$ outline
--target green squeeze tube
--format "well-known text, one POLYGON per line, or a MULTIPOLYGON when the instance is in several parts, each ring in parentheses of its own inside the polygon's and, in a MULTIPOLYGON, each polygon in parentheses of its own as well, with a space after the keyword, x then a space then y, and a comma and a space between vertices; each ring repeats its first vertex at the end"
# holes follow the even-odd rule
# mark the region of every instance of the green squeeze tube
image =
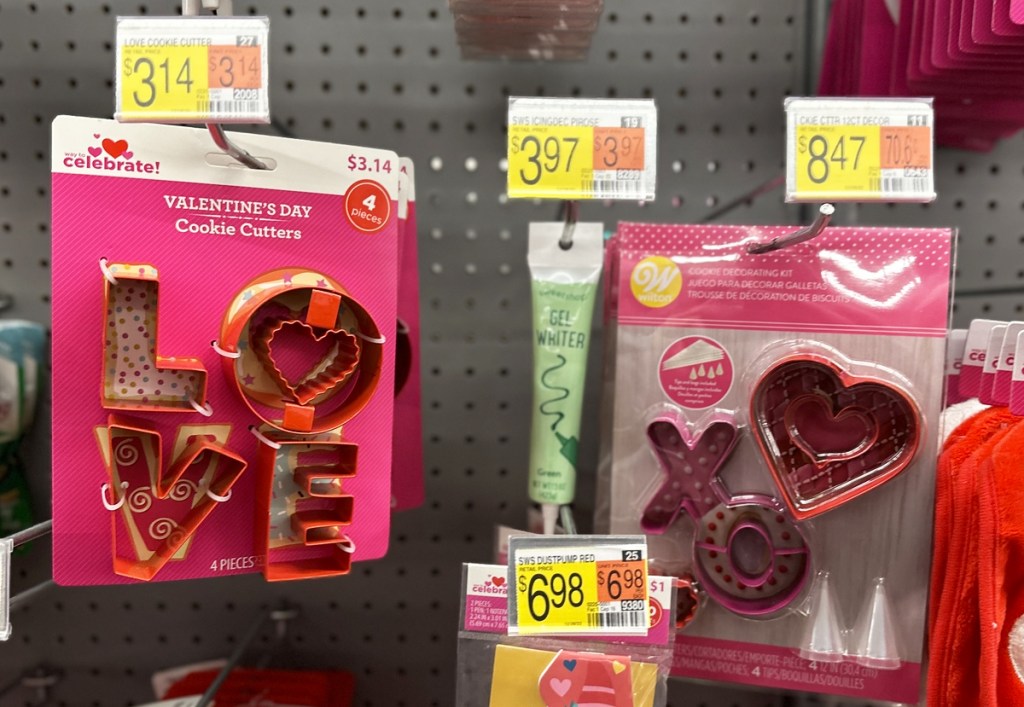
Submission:
POLYGON ((533 393, 529 481, 529 495, 542 509, 545 534, 553 534, 560 507, 574 501, 580 428, 592 316, 603 259, 603 225, 599 223, 578 223, 573 230, 571 247, 564 249, 560 244, 565 228, 563 223, 531 223, 530 227, 528 260, 532 283, 533 350, 533 393))

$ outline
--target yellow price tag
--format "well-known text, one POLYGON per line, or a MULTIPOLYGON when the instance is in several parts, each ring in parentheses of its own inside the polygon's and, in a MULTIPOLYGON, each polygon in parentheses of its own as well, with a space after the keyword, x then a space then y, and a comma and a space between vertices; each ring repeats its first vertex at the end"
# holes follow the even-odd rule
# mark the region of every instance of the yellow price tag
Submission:
POLYGON ((515 571, 510 578, 516 605, 509 611, 509 633, 523 635, 552 634, 600 634, 645 635, 649 627, 649 612, 646 547, 628 538, 624 544, 603 544, 603 537, 595 536, 600 539, 592 545, 564 546, 565 539, 524 538, 524 543, 533 542, 534 546, 522 547, 514 537, 510 545, 510 559, 515 571))
POLYGON ((868 192, 878 189, 881 169, 880 126, 836 126, 802 125, 797 128, 796 171, 797 192, 815 193, 868 192))
POLYGON ((139 113, 160 116, 169 116, 182 113, 202 113, 209 102, 209 81, 208 60, 209 48, 205 46, 166 46, 127 46, 122 49, 122 80, 120 112, 124 114, 139 113))
POLYGON ((516 125, 510 127, 508 155, 509 171, 508 193, 510 197, 563 198, 567 199, 590 198, 593 188, 587 183, 592 182, 594 165, 594 127, 582 126, 516 125))
POLYGON ((786 101, 787 129, 787 162, 786 201, 929 201, 935 198, 933 160, 933 115, 931 99, 872 99, 856 100, 821 98, 791 98, 786 101))
POLYGON ((598 604, 598 586, 594 563, 577 562, 549 565, 519 565, 516 569, 516 598, 519 622, 519 633, 524 634, 552 632, 552 626, 558 629, 587 628, 598 604))
POLYGON ((115 117, 120 121, 193 123, 208 122, 269 122, 268 70, 267 55, 268 20, 260 17, 230 18, 165 17, 157 18, 122 17, 117 20, 117 47, 115 117))

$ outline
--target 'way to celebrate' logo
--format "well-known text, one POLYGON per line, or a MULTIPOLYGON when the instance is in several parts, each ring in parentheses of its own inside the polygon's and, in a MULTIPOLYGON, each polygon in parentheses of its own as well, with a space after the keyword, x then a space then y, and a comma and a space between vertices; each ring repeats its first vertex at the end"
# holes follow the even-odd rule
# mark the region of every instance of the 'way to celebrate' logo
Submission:
POLYGON ((156 174, 160 172, 160 161, 149 162, 139 159, 135 159, 135 154, 130 148, 127 140, 104 138, 99 134, 93 134, 93 138, 97 140, 99 144, 88 147, 85 153, 75 152, 69 152, 64 155, 63 163, 66 167, 70 167, 118 172, 156 174))

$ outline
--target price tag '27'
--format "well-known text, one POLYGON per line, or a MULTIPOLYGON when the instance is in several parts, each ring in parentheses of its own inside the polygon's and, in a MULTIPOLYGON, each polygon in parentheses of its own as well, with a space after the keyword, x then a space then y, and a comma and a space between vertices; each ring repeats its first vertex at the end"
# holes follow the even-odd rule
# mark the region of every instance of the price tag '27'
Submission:
POLYGON ((509 633, 513 635, 556 634, 646 635, 649 624, 646 542, 642 536, 607 537, 603 536, 511 537, 509 549, 509 581, 516 597, 509 605, 509 633))
POLYGON ((616 199, 650 200, 654 198, 656 171, 656 111, 653 101, 509 98, 508 195, 513 198, 616 199))
POLYGON ((121 121, 174 122, 178 123, 201 122, 254 123, 269 122, 267 43, 269 25, 266 18, 119 18, 117 23, 116 118, 121 121))
POLYGON ((786 101, 787 123, 787 201, 930 201, 935 198, 933 168, 933 111, 930 99, 837 99, 793 98, 786 101))

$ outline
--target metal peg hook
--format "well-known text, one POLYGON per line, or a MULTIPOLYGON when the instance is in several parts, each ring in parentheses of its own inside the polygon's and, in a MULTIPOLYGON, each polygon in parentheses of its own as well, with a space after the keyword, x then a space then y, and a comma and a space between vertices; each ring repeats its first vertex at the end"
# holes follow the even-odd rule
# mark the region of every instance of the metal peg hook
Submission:
POLYGON ((245 150, 232 143, 227 136, 222 125, 210 123, 207 127, 215 144, 225 153, 237 161, 250 168, 260 170, 267 170, 270 168, 265 163, 255 157, 245 150))
POLYGON ((751 254, 764 254, 807 241, 819 235, 828 226, 835 211, 835 207, 831 204, 822 204, 817 217, 810 225, 798 230, 791 234, 779 237, 767 242, 755 243, 748 246, 747 251, 751 254))
POLYGON ((577 201, 573 200, 568 200, 564 204, 565 219, 563 233, 559 241, 559 246, 564 250, 569 250, 573 244, 573 237, 579 214, 579 205, 577 201))
MULTIPOLYGON (((214 142, 220 150, 242 164, 252 169, 263 170, 268 170, 269 166, 245 150, 232 143, 226 134, 222 125, 208 122, 207 127, 214 142)), ((230 16, 232 12, 232 0, 182 0, 182 16, 198 16, 203 8, 214 10, 218 16, 230 16)))

